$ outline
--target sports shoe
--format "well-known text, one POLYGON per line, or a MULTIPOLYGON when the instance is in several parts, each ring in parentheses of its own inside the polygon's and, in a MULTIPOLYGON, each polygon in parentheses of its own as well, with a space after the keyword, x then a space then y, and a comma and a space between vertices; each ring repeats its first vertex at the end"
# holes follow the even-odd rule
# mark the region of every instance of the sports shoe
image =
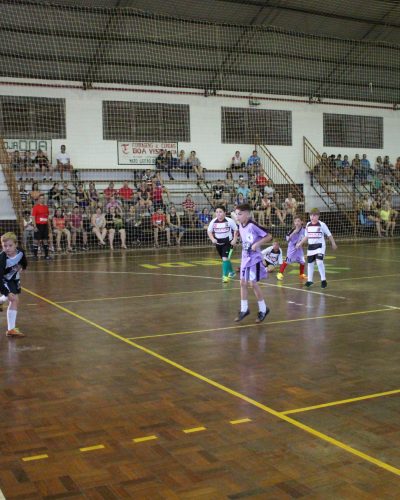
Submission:
POLYGON ((304 286, 308 288, 312 286, 313 284, 313 282, 311 281, 307 281, 304 286))
POLYGON ((228 277, 232 279, 236 276, 236 272, 232 271, 228 273, 228 277))
POLYGON ((327 282, 328 281, 325 280, 321 281, 321 288, 327 288, 327 282))
POLYGON ((234 321, 237 322, 239 322, 243 320, 246 316, 250 314, 250 310, 248 309, 249 310, 242 312, 244 311, 239 311, 238 315, 235 319, 234 321))
POLYGON ((283 279, 283 273, 278 272, 276 278, 278 279, 276 280, 282 281, 283 279))
POLYGON ((21 338, 26 336, 21 332, 20 332, 18 328, 13 328, 15 329, 7 330, 6 332, 6 336, 8 337, 21 338))
POLYGON ((228 283, 230 280, 229 276, 223 276, 222 278, 222 282, 224 283, 228 283))
POLYGON ((271 310, 267 307, 265 312, 259 311, 257 316, 256 323, 261 323, 269 313, 270 311, 271 310))
POLYGON ((304 274, 300 274, 299 277, 301 280, 307 280, 307 276, 304 274))

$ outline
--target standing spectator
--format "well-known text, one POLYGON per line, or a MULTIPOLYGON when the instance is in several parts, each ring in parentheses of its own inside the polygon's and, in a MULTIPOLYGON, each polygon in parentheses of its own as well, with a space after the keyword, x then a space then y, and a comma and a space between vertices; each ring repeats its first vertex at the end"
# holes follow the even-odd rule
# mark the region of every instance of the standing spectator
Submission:
POLYGON ((44 195, 40 194, 32 210, 32 216, 34 228, 34 233, 33 252, 36 259, 38 258, 38 251, 40 243, 42 243, 46 261, 50 259, 49 254, 48 237, 49 239, 49 209, 47 205, 45 205, 44 199, 44 195))
POLYGON ((25 187, 25 183, 21 182, 19 186, 19 194, 20 198, 23 208, 25 208, 28 206, 29 194, 25 187))
POLYGON ((64 171, 68 171, 72 173, 73 172, 73 168, 69 154, 66 151, 66 147, 65 145, 61 145, 60 151, 57 155, 56 159, 57 163, 57 167, 60 171, 61 179, 63 179, 63 175, 64 171))
POLYGON ((159 207, 157 211, 152 215, 151 219, 154 235, 154 246, 159 248, 158 236, 159 232, 166 232, 167 244, 170 245, 170 228, 166 224, 167 219, 162 207, 159 207))
POLYGON ((91 218, 92 232, 95 234, 99 241, 99 245, 105 246, 104 240, 107 234, 106 223, 105 217, 100 207, 98 207, 94 213, 91 218))
POLYGON ((56 238, 57 251, 61 253, 61 238, 63 234, 67 240, 67 251, 70 252, 72 251, 71 244, 71 235, 70 231, 66 227, 67 222, 63 213, 60 209, 56 209, 52 222, 54 231, 56 238))
POLYGON ((187 162, 191 169, 196 173, 198 180, 204 180, 203 170, 204 170, 199 159, 196 155, 196 151, 191 151, 190 155, 188 158, 187 162))
POLYGON ((172 205, 169 210, 169 212, 167 215, 167 224, 170 229, 171 233, 175 236, 177 246, 180 246, 180 243, 184 233, 184 229, 181 225, 180 217, 176 210, 176 206, 172 205))
POLYGON ((87 233, 84 227, 82 214, 81 214, 78 206, 75 206, 69 220, 70 227, 72 235, 72 246, 75 251, 76 247, 76 240, 78 234, 82 235, 83 249, 86 250, 88 249, 87 244, 87 233))
POLYGON ((242 158, 240 152, 241 151, 236 151, 234 156, 232 157, 231 162, 231 169, 233 170, 237 170, 242 169, 245 167, 245 163, 242 158))
POLYGON ((196 210, 196 206, 193 200, 192 201, 192 196, 189 192, 186 196, 186 199, 182 202, 182 206, 184 211, 184 214, 188 220, 188 221, 190 225, 194 230, 195 226, 195 221, 194 219, 196 210))
POLYGON ((25 249, 31 249, 33 243, 34 235, 34 230, 35 230, 33 222, 33 218, 29 210, 25 210, 23 214, 23 224, 24 228, 23 237, 23 244, 25 249))
POLYGON ((172 168, 174 168, 174 163, 176 164, 176 161, 174 162, 174 159, 170 150, 166 152, 165 163, 165 169, 167 172, 168 176, 170 180, 174 180, 174 179, 171 173, 172 168))
POLYGON ((257 150, 254 150, 249 158, 248 157, 247 166, 248 171, 252 174, 258 171, 261 165, 261 160, 259 156, 258 155, 257 150))
POLYGON ((133 189, 129 187, 129 185, 128 181, 125 181, 123 185, 119 190, 119 195, 122 202, 123 206, 129 206, 134 203, 133 199, 134 193, 133 189))
POLYGON ((352 172, 350 163, 348 157, 348 155, 344 155, 342 163, 343 175, 344 180, 350 180, 352 177, 352 172))

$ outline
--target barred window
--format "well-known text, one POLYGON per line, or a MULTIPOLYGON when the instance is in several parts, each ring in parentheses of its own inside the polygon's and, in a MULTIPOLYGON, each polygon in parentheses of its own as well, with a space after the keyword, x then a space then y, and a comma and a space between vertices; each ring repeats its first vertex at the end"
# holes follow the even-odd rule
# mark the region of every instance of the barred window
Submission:
POLYGON ((190 142, 190 109, 189 105, 176 104, 133 102, 112 101, 103 101, 103 140, 136 141, 190 142))
POLYGON ((344 114, 332 114, 324 113, 323 118, 324 147, 341 147, 362 148, 383 149, 383 117, 350 115, 344 114))
POLYGON ((65 99, 35 97, 19 96, 0 96, 0 136, 8 138, 53 139, 66 139, 66 126, 65 99))
POLYGON ((255 144, 278 145, 292 145, 292 115, 290 111, 222 107, 221 128, 221 137, 222 143, 233 144, 255 144))

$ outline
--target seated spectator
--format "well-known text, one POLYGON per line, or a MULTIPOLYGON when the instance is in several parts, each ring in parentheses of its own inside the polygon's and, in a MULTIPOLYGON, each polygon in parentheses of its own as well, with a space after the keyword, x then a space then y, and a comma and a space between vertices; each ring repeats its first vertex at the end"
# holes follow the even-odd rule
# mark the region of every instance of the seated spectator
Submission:
POLYGON ((96 236, 99 241, 99 245, 105 246, 104 240, 107 234, 106 223, 105 217, 100 207, 98 207, 93 215, 92 214, 91 221, 92 231, 96 236))
POLYGON ((248 169, 250 173, 257 173, 261 165, 261 160, 259 156, 258 155, 257 150, 254 150, 252 154, 248 159, 247 164, 247 169, 248 169))
POLYGON ((198 220, 201 228, 205 229, 207 231, 210 223, 213 218, 209 211, 209 209, 205 207, 201 212, 198 217, 198 220))
POLYGON ((394 171, 394 167, 392 163, 390 161, 389 156, 385 156, 383 160, 383 166, 384 180, 387 182, 391 182, 392 180, 392 174, 394 171))
POLYGON ((34 231, 35 231, 33 222, 33 218, 30 211, 29 210, 25 210, 23 214, 23 225, 24 229, 23 234, 23 247, 27 250, 32 250, 32 248, 34 237, 34 231))
POLYGON ((219 180, 212 186, 212 192, 213 206, 216 207, 216 206, 221 204, 221 202, 225 188, 224 183, 221 179, 217 179, 219 180))
POLYGON ((134 191, 133 189, 129 187, 129 185, 128 181, 125 181, 123 185, 119 190, 118 193, 123 205, 123 206, 127 206, 129 207, 130 205, 134 204, 134 191))
POLYGON ((195 229, 195 219, 194 221, 196 210, 196 206, 193 200, 192 201, 192 196, 189 192, 186 196, 186 198, 182 203, 184 214, 188 220, 191 227, 195 229))
POLYGON ((269 183, 269 179, 268 179, 263 171, 261 171, 256 175, 255 182, 255 188, 261 193, 263 193, 265 188, 268 184, 269 183))
POLYGON ((284 206, 286 216, 291 215, 293 219, 294 216, 297 212, 297 203, 295 198, 293 198, 292 193, 289 192, 287 198, 285 199, 284 206))
POLYGON ((360 166, 359 177, 360 181, 364 183, 371 179, 371 175, 375 172, 371 169, 370 163, 368 159, 366 154, 363 154, 362 158, 360 162, 360 166))
POLYGON ((359 179, 361 175, 361 161, 359 157, 359 154, 356 154, 352 161, 351 167, 353 174, 353 179, 359 179))
POLYGON ((75 205, 76 197, 75 198, 75 193, 69 187, 68 181, 64 181, 62 186, 61 193, 61 199, 63 207, 64 205, 68 207, 75 205))
POLYGON ((120 237, 121 243, 121 248, 126 249, 126 233, 125 226, 122 214, 122 211, 117 211, 116 206, 112 206, 107 209, 106 215, 105 213, 106 228, 108 232, 110 249, 113 250, 114 246, 113 247, 114 242, 115 234, 118 233, 120 237))
POLYGON ((57 251, 61 253, 61 238, 63 234, 66 238, 67 242, 67 251, 70 252, 72 251, 71 244, 71 235, 70 231, 66 228, 67 222, 65 216, 61 209, 56 209, 53 217, 52 224, 53 229, 56 239, 57 251))
POLYGON ((249 200, 245 198, 241 192, 239 192, 236 197, 235 204, 237 205, 241 205, 247 203, 248 203, 249 200))
POLYGON ((81 208, 88 207, 90 202, 89 201, 89 197, 88 193, 84 188, 83 184, 79 184, 76 193, 76 202, 79 208, 81 208))
POLYGON ((176 167, 181 170, 185 171, 188 179, 189 179, 189 175, 190 169, 187 163, 186 157, 185 156, 185 152, 184 150, 180 150, 179 155, 177 159, 176 167))
POLYGON ((194 172, 199 180, 204 180, 203 170, 204 170, 199 159, 196 155, 196 151, 191 151, 190 155, 187 160, 187 163, 194 172))
POLYGON ((29 194, 29 197, 31 201, 32 206, 35 205, 39 198, 42 193, 40 192, 38 183, 33 181, 31 191, 29 194))
POLYGON ((234 198, 235 188, 234 183, 233 176, 232 172, 228 170, 226 174, 226 178, 224 184, 224 189, 223 196, 225 199, 227 204, 233 202, 234 198))
POLYGON ((175 167, 176 163, 176 162, 173 157, 171 151, 167 151, 166 153, 165 162, 165 169, 170 180, 174 180, 174 179, 171 173, 171 170, 175 167))
MULTIPOLYGON (((10 159, 10 163, 11 167, 14 171, 19 173, 21 176, 22 166, 22 159, 18 150, 15 150, 11 155, 10 159)), ((22 179, 23 178, 19 179, 22 180, 22 179)))
POLYGON ((71 163, 69 154, 67 153, 66 152, 66 147, 65 145, 61 145, 60 151, 57 155, 56 157, 57 165, 58 170, 60 171, 61 179, 63 179, 63 177, 64 171, 68 171, 72 173, 73 171, 73 167, 71 163))
POLYGON ((77 236, 79 233, 82 237, 83 249, 86 250, 88 249, 87 244, 88 239, 86 230, 83 221, 83 217, 78 206, 75 206, 69 219, 69 225, 72 236, 72 246, 75 251, 76 245, 77 236))
POLYGON ((394 167, 394 174, 395 178, 399 183, 400 179, 400 157, 398 157, 396 161, 396 163, 394 167))
POLYGON ((49 179, 51 182, 53 173, 53 168, 51 164, 50 165, 49 160, 48 158, 40 148, 37 152, 36 156, 33 161, 34 165, 36 166, 36 170, 42 171, 41 172, 43 176, 43 180, 46 181, 46 172, 49 172, 50 176, 49 179))
POLYGON ((148 210, 153 207, 152 199, 151 194, 152 196, 152 181, 149 187, 146 181, 142 181, 142 182, 137 192, 138 196, 138 202, 139 206, 144 208, 148 210))
POLYGON ((243 179, 239 179, 239 184, 236 190, 236 192, 237 196, 242 195, 244 200, 244 203, 246 203, 248 199, 250 199, 251 192, 250 188, 246 185, 243 179))
POLYGON ((351 180, 352 178, 352 172, 350 163, 348 157, 348 155, 344 155, 342 163, 343 179, 346 180, 351 180))
POLYGON ((159 248, 158 236, 160 232, 166 232, 167 244, 169 245, 171 244, 170 239, 170 229, 166 223, 167 220, 162 207, 159 207, 157 211, 151 216, 151 220, 154 234, 154 246, 159 248))
POLYGON ((121 215, 122 215, 123 212, 122 203, 119 197, 118 192, 115 192, 113 196, 111 198, 106 205, 106 210, 108 213, 110 209, 113 208, 115 212, 121 215))
POLYGON ((58 208, 61 206, 62 202, 62 193, 60 189, 59 188, 59 184, 58 182, 54 182, 52 187, 51 188, 48 192, 48 205, 50 206, 54 206, 58 208))
POLYGON ((158 156, 156 157, 155 164, 156 171, 162 171, 165 169, 166 163, 166 153, 164 149, 160 149, 159 152, 158 156))
POLYGON ((115 189, 114 184, 115 183, 111 181, 108 186, 103 192, 104 200, 105 198, 105 203, 108 203, 111 199, 117 193, 117 189, 115 189))
POLYGON ((170 231, 175 237, 177 246, 179 246, 184 233, 184 229, 181 225, 180 217, 176 210, 176 206, 172 205, 169 210, 169 212, 167 215, 167 225, 170 229, 170 231))
POLYGON ((343 162, 341 154, 338 154, 336 157, 334 164, 335 169, 337 177, 342 178, 342 177, 343 169, 342 171, 343 166, 343 162))
POLYGON ((281 225, 285 225, 286 212, 284 206, 281 201, 279 193, 276 192, 273 200, 271 203, 271 216, 274 215, 277 217, 281 225))
POLYGON ((250 205, 252 206, 254 217, 256 221, 257 222, 261 225, 265 222, 262 222, 264 218, 264 209, 262 204, 263 194, 257 189, 253 191, 253 192, 250 205))
POLYGON ((154 211, 156 211, 161 207, 165 211, 165 207, 164 196, 166 196, 168 200, 169 203, 170 201, 169 191, 163 186, 159 180, 157 180, 153 179, 152 188, 152 199, 154 211))
POLYGON ((267 185, 264 188, 264 194, 266 194, 269 199, 272 199, 274 195, 275 191, 274 186, 273 188, 272 183, 270 180, 267 185))
POLYGON ((29 175, 32 181, 33 179, 33 166, 32 155, 30 151, 25 151, 23 156, 22 159, 22 170, 26 176, 26 180, 28 180, 29 175))
POLYGON ((127 234, 128 241, 130 241, 136 245, 140 245, 143 240, 143 225, 145 210, 139 206, 135 206, 131 205, 125 222, 125 226, 127 234))
POLYGON ((239 170, 244 168, 245 166, 246 165, 241 156, 240 151, 236 151, 234 156, 233 156, 231 160, 231 164, 230 168, 233 170, 239 170))
POLYGON ((26 190, 25 183, 21 182, 19 186, 19 195, 23 208, 25 208, 28 206, 29 198, 29 192, 26 190))
POLYGON ((261 211, 259 219, 259 223, 261 226, 265 226, 265 225, 269 226, 271 222, 270 223, 271 211, 271 199, 269 195, 270 194, 264 193, 264 195, 261 201, 261 211))
POLYGON ((90 181, 92 182, 89 182, 89 186, 88 195, 90 206, 93 209, 98 206, 100 199, 99 195, 95 187, 94 181, 90 181))

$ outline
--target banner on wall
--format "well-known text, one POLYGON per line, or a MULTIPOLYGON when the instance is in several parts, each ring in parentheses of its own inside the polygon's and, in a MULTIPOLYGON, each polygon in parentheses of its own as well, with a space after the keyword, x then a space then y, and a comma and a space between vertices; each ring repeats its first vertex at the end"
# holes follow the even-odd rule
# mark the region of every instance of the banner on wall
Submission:
POLYGON ((52 159, 52 141, 47 139, 4 139, 5 147, 8 153, 11 154, 18 150, 22 158, 25 151, 29 151, 32 158, 36 157, 36 153, 40 148, 48 158, 51 163, 52 159))
POLYGON ((171 152, 174 157, 177 157, 178 143, 162 142, 118 142, 118 165, 154 165, 157 157, 162 149, 171 152))

